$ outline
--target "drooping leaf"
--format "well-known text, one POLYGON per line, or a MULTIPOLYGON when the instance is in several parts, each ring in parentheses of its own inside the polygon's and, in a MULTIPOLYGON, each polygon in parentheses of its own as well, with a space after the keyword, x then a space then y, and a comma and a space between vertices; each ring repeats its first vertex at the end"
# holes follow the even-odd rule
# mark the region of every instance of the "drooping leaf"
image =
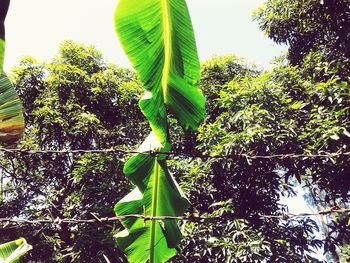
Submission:
POLYGON ((20 238, 20 239, 3 244, 0 245, 0 262, 3 263, 16 263, 20 262, 20 258, 27 252, 32 249, 32 246, 28 244, 24 238, 20 238))
POLYGON ((15 143, 22 137, 24 130, 24 120, 21 103, 17 94, 14 87, 8 78, 3 72, 3 65, 5 46, 5 35, 4 22, 7 12, 9 5, 9 0, 2 0, 0 8, 0 143, 10 145, 15 143))
MULTIPOLYGON (((185 212, 189 205, 188 201, 183 194, 168 170, 163 156, 156 156, 141 154, 136 154, 125 164, 124 171, 125 175, 138 187, 115 205, 115 211, 118 216, 133 214, 145 215, 154 217, 159 216, 180 216, 185 212)), ((181 239, 181 233, 178 227, 176 220, 150 221, 144 221, 143 219, 128 218, 121 221, 126 229, 116 236, 118 245, 125 251, 129 258, 129 262, 146 262, 148 259, 151 262, 164 262, 172 257, 176 254, 176 247, 179 243, 181 239)), ((152 147, 151 150, 157 150, 161 145, 156 136, 152 132, 150 135, 137 151, 147 153, 147 147, 152 147)))
POLYGON ((185 0, 120 0, 116 11, 115 20, 116 30, 124 50, 138 73, 141 81, 148 92, 139 104, 144 114, 148 119, 154 132, 162 143, 166 140, 167 135, 166 120, 166 112, 164 104, 170 108, 186 131, 191 130, 196 130, 203 119, 205 114, 205 99, 198 87, 200 76, 200 68, 192 26, 185 0))

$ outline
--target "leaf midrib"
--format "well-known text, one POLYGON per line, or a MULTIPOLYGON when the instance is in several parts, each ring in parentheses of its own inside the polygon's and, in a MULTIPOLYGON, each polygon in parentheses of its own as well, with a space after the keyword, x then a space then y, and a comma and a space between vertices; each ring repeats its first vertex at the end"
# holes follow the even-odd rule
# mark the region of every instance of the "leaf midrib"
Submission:
MULTIPOLYGON (((154 169, 153 192, 152 190, 152 200, 151 217, 156 217, 157 215, 158 198, 159 184, 159 165, 157 159, 158 158, 155 158, 154 169)), ((150 248, 150 263, 154 263, 154 257, 155 253, 154 252, 155 246, 156 226, 157 221, 153 220, 151 222, 151 229, 150 248)))
MULTIPOLYGON (((171 59, 171 43, 170 24, 168 6, 167 0, 162 0, 162 7, 163 29, 164 53, 164 64, 162 74, 162 84, 163 98, 165 104, 167 101, 167 92, 168 86, 169 74, 171 59)), ((155 170, 153 187, 152 196, 152 201, 151 216, 153 217, 157 216, 158 195, 159 187, 159 165, 156 158, 155 160, 155 170)), ((150 251, 150 263, 154 263, 154 256, 156 229, 156 221, 152 219, 151 226, 150 251)))
POLYGON ((163 31, 164 51, 164 65, 162 75, 162 86, 164 102, 167 103, 167 93, 169 76, 171 59, 171 41, 170 26, 170 22, 168 6, 167 0, 161 0, 162 2, 163 27, 163 31))

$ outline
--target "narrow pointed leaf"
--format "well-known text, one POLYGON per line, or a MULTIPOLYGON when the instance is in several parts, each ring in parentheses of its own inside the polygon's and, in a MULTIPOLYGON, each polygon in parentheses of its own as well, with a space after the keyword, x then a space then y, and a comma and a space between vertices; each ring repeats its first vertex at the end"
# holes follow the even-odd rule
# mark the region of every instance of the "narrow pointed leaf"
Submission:
POLYGON ((204 117, 205 111, 205 100, 198 86, 200 75, 200 68, 192 26, 185 0, 120 0, 115 14, 115 26, 121 43, 132 64, 136 69, 143 85, 150 92, 140 103, 141 109, 150 122, 153 130, 162 142, 167 135, 166 127, 164 103, 171 109, 185 130, 196 130, 204 117))
POLYGON ((22 137, 24 130, 24 120, 21 103, 17 94, 14 87, 8 78, 3 72, 3 65, 5 46, 5 35, 4 22, 7 12, 9 5, 9 0, 2 0, 0 8, 0 143, 10 145, 15 143, 22 137))
POLYGON ((24 238, 20 238, 20 239, 13 241, 0 245, 0 262, 3 263, 16 263, 20 262, 20 258, 27 252, 32 249, 32 246, 28 244, 24 238))

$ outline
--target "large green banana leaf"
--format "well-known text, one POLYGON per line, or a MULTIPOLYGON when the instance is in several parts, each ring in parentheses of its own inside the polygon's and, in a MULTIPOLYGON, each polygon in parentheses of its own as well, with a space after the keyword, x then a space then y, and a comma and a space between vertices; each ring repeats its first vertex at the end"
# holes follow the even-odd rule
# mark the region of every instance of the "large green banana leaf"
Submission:
MULTIPOLYGON (((166 167, 166 154, 154 155, 150 152, 167 152, 171 149, 167 119, 167 107, 174 114, 185 131, 193 131, 197 129, 205 115, 205 99, 198 87, 200 76, 200 68, 192 26, 185 0, 120 0, 115 15, 115 27, 121 43, 127 55, 139 74, 139 78, 147 91, 140 102, 140 107, 150 124, 152 132, 138 150, 139 154, 134 155, 125 165, 124 173, 137 186, 132 192, 115 205, 116 215, 140 214, 154 217, 161 216, 181 216, 190 205, 166 167)), ((176 248, 182 238, 176 220, 154 220, 146 221, 135 218, 127 218, 121 222, 126 229, 116 236, 118 245, 123 248, 131 262, 165 262, 176 254, 176 248)))
POLYGON ((21 257, 27 252, 32 249, 32 246, 28 244, 24 238, 20 238, 20 239, 13 241, 0 245, 0 262, 3 263, 17 263, 19 262, 21 257))
MULTIPOLYGON (((115 209, 117 215, 141 214, 154 217, 159 216, 179 216, 183 214, 189 206, 189 202, 184 196, 173 178, 167 168, 164 156, 158 156, 146 155, 141 153, 133 156, 126 164, 124 168, 124 172, 129 179, 138 187, 116 204, 115 209)), ((126 229, 116 236, 118 244, 127 254, 130 262, 136 263, 149 261, 152 262, 164 262, 172 257, 176 254, 176 247, 179 243, 182 237, 176 220, 152 221, 145 221, 142 219, 132 218, 128 218, 121 221, 126 229)), ((150 149, 155 150, 159 150, 160 143, 155 135, 152 133, 140 147, 137 151, 146 153, 150 149)))
POLYGON ((203 119, 205 114, 205 99, 198 87, 200 76, 200 66, 191 21, 185 0, 120 0, 116 10, 115 21, 116 30, 123 48, 139 75, 140 79, 144 86, 149 91, 140 102, 141 109, 149 121, 153 130, 157 135, 161 142, 165 141, 167 136, 165 103, 175 115, 185 130, 196 130, 203 119))
POLYGON ((13 85, 11 83, 8 78, 3 72, 3 65, 5 46, 5 35, 4 22, 7 12, 9 5, 9 0, 2 0, 0 7, 0 143, 10 145, 15 143, 22 137, 24 130, 24 120, 21 103, 13 85))

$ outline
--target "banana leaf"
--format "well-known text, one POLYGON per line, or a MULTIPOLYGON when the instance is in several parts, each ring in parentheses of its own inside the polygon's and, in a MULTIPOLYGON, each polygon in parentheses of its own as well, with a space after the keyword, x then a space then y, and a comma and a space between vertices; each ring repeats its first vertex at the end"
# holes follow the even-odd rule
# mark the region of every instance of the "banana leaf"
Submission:
POLYGON ((24 120, 21 103, 17 94, 14 87, 5 74, 4 73, 0 80, 0 142, 7 145, 12 145, 19 141, 23 135, 24 129, 24 120))
MULTIPOLYGON (((132 214, 146 215, 154 217, 165 216, 180 216, 185 212, 189 205, 188 201, 183 194, 172 176, 168 170, 165 159, 165 155, 155 156, 140 153, 133 156, 126 164, 124 168, 124 172, 129 179, 138 187, 116 204, 115 209, 116 214, 120 216, 132 214)), ((127 254, 130 262, 140 263, 149 260, 149 262, 164 262, 172 257, 176 254, 176 248, 180 241, 182 236, 177 224, 177 220, 169 219, 161 221, 150 220, 145 222, 143 219, 131 218, 127 218, 121 221, 123 225, 126 229, 116 235, 117 243, 127 254)), ((158 150, 161 145, 154 133, 152 133, 140 147, 137 151, 147 153, 147 147, 151 147, 152 150, 158 150)), ((162 151, 168 150, 163 148, 162 151)))
POLYGON ((4 22, 7 12, 9 5, 10 0, 2 0, 0 8, 0 144, 11 145, 17 143, 22 136, 24 131, 24 119, 22 109, 22 105, 16 92, 14 87, 8 78, 3 71, 3 66, 5 46, 5 33, 4 22))
POLYGON ((3 244, 0 245, 0 262, 3 263, 16 263, 20 262, 20 258, 27 252, 32 249, 32 246, 28 244, 24 238, 20 238, 20 239, 3 244))
POLYGON ((166 111, 164 105, 168 106, 171 111, 177 118, 185 131, 192 131, 196 130, 204 118, 205 112, 205 99, 198 87, 200 76, 200 67, 192 25, 185 0, 120 0, 115 13, 115 26, 121 44, 129 59, 137 71, 140 79, 148 93, 140 100, 140 108, 149 121, 153 130, 163 144, 168 134, 166 126, 166 111))
MULTIPOLYGON (((167 152, 171 149, 167 119, 167 109, 172 112, 186 132, 195 131, 203 120, 205 113, 205 99, 198 86, 200 78, 200 68, 192 26, 185 0, 120 0, 115 13, 115 26, 120 41, 129 59, 135 68, 146 91, 139 103, 141 110, 150 123, 152 132, 138 150, 139 154, 134 155, 124 166, 124 172, 127 178, 131 180, 136 187, 132 192, 116 204, 115 211, 118 216, 133 214, 145 215, 153 217, 166 216, 180 216, 188 209, 189 203, 169 171, 166 164, 166 154, 152 154, 152 152, 167 152)), ((181 234, 176 220, 146 220, 128 217, 121 222, 126 229, 116 235, 117 243, 126 253, 130 262, 134 263, 151 262, 165 262, 176 254, 176 249, 181 239, 181 234)))

